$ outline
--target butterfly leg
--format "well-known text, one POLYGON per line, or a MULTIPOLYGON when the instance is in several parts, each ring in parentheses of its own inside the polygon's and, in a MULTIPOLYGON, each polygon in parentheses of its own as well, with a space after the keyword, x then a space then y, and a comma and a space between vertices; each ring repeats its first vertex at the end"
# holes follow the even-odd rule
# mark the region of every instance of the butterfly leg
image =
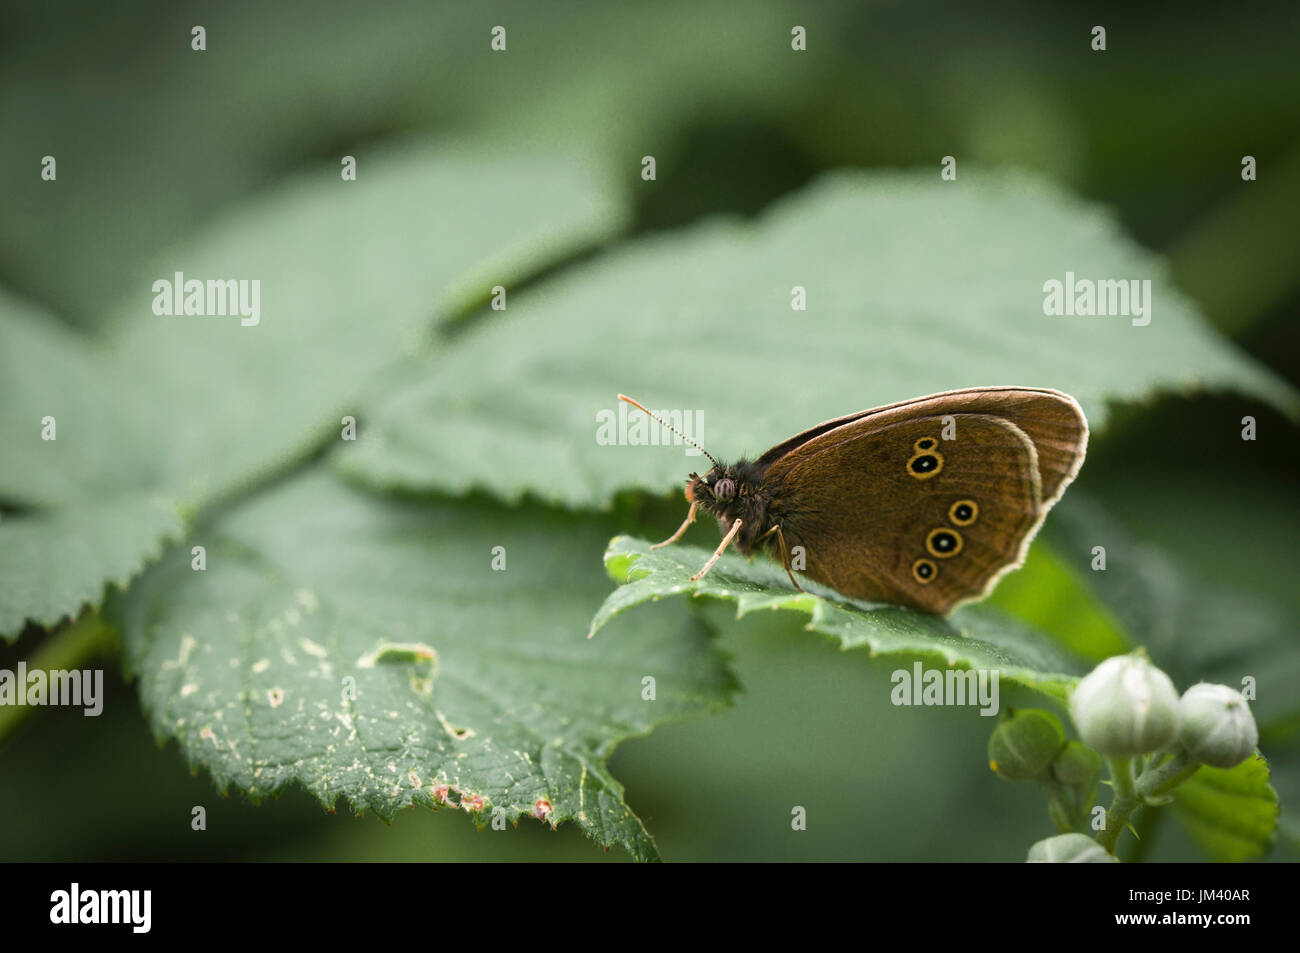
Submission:
POLYGON ((737 518, 715 552, 700 571, 691 577, 691 581, 696 581, 708 573, 738 533, 742 525, 742 520, 737 518))
POLYGON ((694 522, 697 506, 696 502, 692 502, 687 516, 684 521, 675 533, 667 539, 650 547, 653 550, 667 546, 675 542, 680 539, 690 525, 694 522))
POLYGON ((776 524, 775 529, 782 557, 783 565, 792 584, 796 590, 801 592, 805 591, 795 578, 792 571, 790 555, 779 524, 776 524))
POLYGON ((775 533, 777 537, 782 563, 794 588, 801 592, 805 591, 793 576, 789 554, 783 535, 780 524, 776 524, 755 541, 760 542, 775 533))

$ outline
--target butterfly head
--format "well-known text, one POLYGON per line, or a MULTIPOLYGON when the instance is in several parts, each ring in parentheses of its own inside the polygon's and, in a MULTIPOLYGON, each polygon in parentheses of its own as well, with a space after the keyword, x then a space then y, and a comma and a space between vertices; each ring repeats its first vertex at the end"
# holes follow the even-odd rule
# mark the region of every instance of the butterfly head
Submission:
POLYGON ((698 509, 715 517, 724 535, 731 529, 735 520, 742 519, 743 525, 739 535, 735 537, 736 548, 744 555, 749 555, 755 541, 768 528, 767 511, 769 496, 762 483, 763 468, 752 462, 742 460, 733 465, 717 464, 704 475, 691 474, 686 487, 686 498, 698 509))
POLYGON ((703 476, 692 472, 688 478, 685 493, 687 501, 693 504, 692 515, 697 507, 717 517, 725 533, 735 519, 743 519, 744 530, 736 540, 737 547, 747 554, 749 544, 756 533, 764 527, 764 513, 767 498, 762 488, 762 477, 767 465, 741 460, 733 465, 721 464, 702 447, 671 424, 633 399, 621 394, 619 399, 639 409, 681 438, 684 443, 700 452, 714 466, 703 476))
POLYGON ((735 499, 739 491, 739 483, 733 468, 717 464, 702 477, 696 473, 691 473, 687 481, 686 496, 688 501, 697 503, 709 510, 725 508, 735 499))
POLYGON ((761 514, 766 498, 762 483, 763 466, 744 460, 732 464, 717 464, 702 476, 692 473, 687 481, 686 499, 721 519, 731 520, 740 517, 754 523, 761 514))

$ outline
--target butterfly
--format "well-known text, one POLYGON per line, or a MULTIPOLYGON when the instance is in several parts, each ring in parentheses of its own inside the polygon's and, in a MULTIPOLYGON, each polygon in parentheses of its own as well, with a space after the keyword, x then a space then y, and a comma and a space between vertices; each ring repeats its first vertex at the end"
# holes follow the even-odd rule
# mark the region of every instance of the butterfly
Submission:
MULTIPOLYGON (((746 557, 762 549, 781 561, 794 587, 801 590, 795 570, 851 598, 902 605, 941 614, 988 594, 1001 576, 1019 566, 1047 513, 1081 469, 1088 441, 1088 423, 1076 399, 1052 389, 1000 386, 949 391, 875 408, 824 422, 772 448, 757 459, 722 464, 679 432, 714 464, 706 474, 690 473, 685 490, 690 509, 680 528, 654 549, 679 541, 700 510, 717 518, 724 539, 693 581, 707 573, 731 544, 746 557)), ((674 429, 637 402, 620 394, 620 398, 674 429)))

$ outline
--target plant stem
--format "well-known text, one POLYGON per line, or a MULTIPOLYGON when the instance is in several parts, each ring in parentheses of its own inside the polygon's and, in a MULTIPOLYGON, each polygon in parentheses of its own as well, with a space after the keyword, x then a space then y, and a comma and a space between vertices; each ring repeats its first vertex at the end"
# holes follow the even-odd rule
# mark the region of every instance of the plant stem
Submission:
POLYGON ((1097 840, 1109 853, 1114 854, 1119 835, 1127 824, 1130 815, 1139 806, 1140 802, 1135 793, 1132 769, 1133 763, 1132 758, 1108 758, 1107 762, 1110 770, 1114 791, 1114 797, 1106 816, 1106 824, 1104 829, 1098 833, 1097 840))
MULTIPOLYGON (((61 627, 43 641, 27 661, 27 671, 73 670, 80 668, 88 661, 103 654, 113 643, 114 629, 104 622, 98 611, 92 610, 73 623, 61 627)), ((4 742, 28 716, 36 705, 1 705, 0 710, 0 743, 4 742)))
POLYGON ((1146 799, 1165 796, 1200 768, 1200 763, 1193 761, 1186 751, 1180 751, 1161 765, 1144 770, 1135 782, 1132 772, 1133 759, 1108 759, 1115 790, 1115 797, 1107 813, 1105 829, 1097 834, 1097 840, 1109 853, 1114 853, 1120 835, 1134 813, 1146 803, 1146 799))

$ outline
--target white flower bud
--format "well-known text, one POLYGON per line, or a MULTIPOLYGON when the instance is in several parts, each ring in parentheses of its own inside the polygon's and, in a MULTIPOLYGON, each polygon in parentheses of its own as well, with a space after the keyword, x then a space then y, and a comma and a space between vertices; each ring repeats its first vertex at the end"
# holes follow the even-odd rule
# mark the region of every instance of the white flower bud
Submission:
POLYGON ((1245 698, 1237 691, 1225 685, 1201 683, 1188 688, 1179 703, 1179 741, 1195 760, 1214 767, 1231 768, 1254 754, 1258 739, 1258 730, 1245 698))
POLYGON ((1169 677, 1151 663, 1140 650, 1132 654, 1113 657, 1103 662, 1079 682, 1070 699, 1070 712, 1083 742, 1104 756, 1131 757, 1156 751, 1172 741, 1178 729, 1178 695, 1169 677))
POLYGON ((1027 863, 1101 863, 1118 862, 1117 858, 1112 855, 1093 839, 1081 833, 1067 833, 1041 840, 1032 846, 1027 857, 1027 863))

